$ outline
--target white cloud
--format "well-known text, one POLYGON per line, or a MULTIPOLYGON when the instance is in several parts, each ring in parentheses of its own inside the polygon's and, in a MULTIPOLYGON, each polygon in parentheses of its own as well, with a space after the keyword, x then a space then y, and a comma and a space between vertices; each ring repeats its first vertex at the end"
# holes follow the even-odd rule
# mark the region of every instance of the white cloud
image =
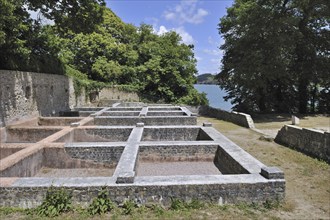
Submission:
POLYGON ((180 35, 182 39, 182 42, 188 45, 191 44, 193 44, 195 42, 193 38, 184 28, 185 27, 181 27, 170 29, 168 29, 164 26, 162 25, 158 28, 154 28, 154 33, 158 35, 161 35, 166 33, 170 31, 174 31, 180 35))
POLYGON ((208 49, 204 49, 203 52, 207 54, 215 56, 219 56, 222 55, 222 51, 221 50, 211 49, 213 50, 208 49))
POLYGON ((182 38, 182 42, 188 45, 189 44, 193 44, 195 42, 193 38, 189 33, 185 31, 184 27, 180 27, 178 28, 174 28, 173 30, 178 33, 181 37, 182 38))
POLYGON ((203 22, 204 21, 204 17, 208 15, 208 11, 202 8, 198 8, 198 1, 196 0, 182 0, 180 3, 173 8, 170 8, 164 12, 164 16, 166 20, 172 21, 181 24, 187 23, 198 24, 203 22))
POLYGON ((202 57, 196 56, 195 57, 197 61, 202 61, 204 59, 202 57))
POLYGON ((211 59, 210 61, 213 63, 220 63, 220 59, 211 59))
POLYGON ((158 31, 156 31, 157 36, 158 35, 161 35, 168 32, 167 28, 164 26, 160 26, 158 31))

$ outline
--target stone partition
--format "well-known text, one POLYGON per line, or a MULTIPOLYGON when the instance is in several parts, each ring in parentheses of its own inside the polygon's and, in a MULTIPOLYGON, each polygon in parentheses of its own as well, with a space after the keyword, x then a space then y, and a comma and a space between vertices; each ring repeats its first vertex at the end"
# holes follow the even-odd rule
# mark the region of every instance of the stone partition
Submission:
POLYGON ((284 145, 302 152, 308 155, 325 161, 330 163, 330 133, 318 130, 312 129, 302 128, 297 126, 291 125, 284 125, 278 133, 275 139, 275 142, 284 145))
POLYGON ((237 112, 229 112, 219 109, 208 106, 200 106, 199 110, 198 111, 200 115, 204 116, 213 117, 222 120, 226 121, 231 122, 238 125, 249 128, 255 128, 254 123, 250 115, 248 114, 237 112))

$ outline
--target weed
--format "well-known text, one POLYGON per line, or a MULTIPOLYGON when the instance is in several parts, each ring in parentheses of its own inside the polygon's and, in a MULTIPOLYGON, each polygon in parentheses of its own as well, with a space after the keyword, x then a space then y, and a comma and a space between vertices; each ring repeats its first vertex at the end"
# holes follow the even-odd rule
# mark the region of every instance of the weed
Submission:
POLYGON ((47 190, 46 196, 44 200, 41 205, 36 208, 37 215, 41 216, 45 216, 52 217, 57 216, 61 213, 69 211, 73 208, 72 207, 71 201, 72 195, 69 193, 63 188, 56 188, 52 186, 47 190))
POLYGON ((186 208, 186 204, 183 200, 179 199, 171 198, 171 204, 170 209, 173 210, 185 210, 186 208))
POLYGON ((110 199, 108 191, 104 188, 97 194, 99 195, 95 198, 94 198, 92 202, 88 208, 88 213, 91 215, 99 214, 103 214, 112 210, 115 206, 110 199))
POLYGON ((278 200, 274 201, 267 200, 263 203, 263 207, 268 210, 275 209, 279 208, 280 206, 280 202, 278 200))
POLYGON ((151 207, 151 211, 152 209, 155 213, 157 217, 159 217, 163 215, 165 211, 163 207, 159 205, 155 204, 154 203, 151 207))
POLYGON ((136 208, 138 208, 138 205, 132 200, 126 200, 123 205, 122 208, 123 208, 123 212, 125 215, 129 215, 133 213, 136 208))
POLYGON ((26 211, 25 209, 12 207, 0 207, 0 214, 3 215, 7 215, 15 213, 25 213, 26 211))
POLYGON ((185 201, 179 199, 171 198, 171 204, 170 209, 175 210, 179 210, 184 211, 182 210, 198 209, 202 208, 206 205, 205 204, 198 200, 194 199, 193 200, 189 202, 185 202, 185 201))

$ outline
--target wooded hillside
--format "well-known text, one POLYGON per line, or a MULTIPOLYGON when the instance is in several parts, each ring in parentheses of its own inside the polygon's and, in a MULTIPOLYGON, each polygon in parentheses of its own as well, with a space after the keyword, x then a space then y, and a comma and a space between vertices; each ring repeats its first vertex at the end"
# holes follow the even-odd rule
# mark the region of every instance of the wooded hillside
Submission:
POLYGON ((207 101, 204 95, 198 93, 193 86, 196 81, 196 59, 194 58, 193 45, 186 45, 181 42, 181 38, 176 32, 170 32, 160 35, 154 33, 152 26, 143 24, 138 27, 125 23, 108 8, 103 0, 67 0, 59 1, 37 0, 0 0, 0 69, 18 70, 70 75, 80 80, 80 84, 93 85, 125 85, 139 93, 149 100, 173 103, 182 103, 194 105, 205 104, 207 101), (32 19, 30 15, 32 10, 39 13, 38 18, 32 19), (42 23, 42 17, 49 19, 51 24, 42 23))

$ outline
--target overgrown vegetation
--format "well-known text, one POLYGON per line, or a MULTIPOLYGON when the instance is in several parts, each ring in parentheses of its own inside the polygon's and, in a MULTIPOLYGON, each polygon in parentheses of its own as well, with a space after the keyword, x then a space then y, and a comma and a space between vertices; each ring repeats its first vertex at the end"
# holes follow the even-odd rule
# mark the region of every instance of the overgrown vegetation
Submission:
POLYGON ((179 35, 173 31, 160 35, 155 34, 151 25, 142 24, 138 27, 125 23, 108 8, 103 0, 65 0, 60 3, 50 3, 46 0, 20 0, 16 1, 0 0, 1 13, 0 18, 0 69, 24 70, 57 74, 65 74, 76 78, 77 93, 81 86, 96 90, 101 86, 125 85, 121 88, 137 91, 150 101, 162 100, 168 103, 199 104, 207 104, 206 96, 197 92, 193 86, 196 80, 196 60, 194 56, 194 46, 183 44, 179 35), (28 10, 39 12, 38 17, 32 19, 28 10), (49 19, 47 23, 43 22, 42 18, 49 19))
POLYGON ((167 219, 181 219, 196 218, 196 216, 212 218, 229 215, 228 213, 242 212, 243 215, 254 216, 256 212, 261 212, 265 213, 277 209, 282 209, 281 203, 273 203, 267 202, 263 204, 254 204, 256 203, 249 204, 243 203, 236 205, 221 205, 211 204, 195 200, 188 202, 179 199, 173 198, 169 207, 164 207, 158 204, 148 205, 149 206, 139 205, 132 200, 126 200, 120 208, 114 205, 109 198, 104 188, 86 209, 74 207, 71 212, 62 212, 57 215, 41 215, 33 209, 32 210, 28 210, 16 208, 0 208, 0 217, 10 218, 13 215, 17 217, 26 215, 32 219, 36 219, 48 217, 60 219, 64 218, 67 219, 88 219, 96 215, 102 215, 103 218, 108 218, 115 219, 123 217, 124 219, 128 218, 139 219, 152 219, 156 218, 167 219), (203 215, 206 210, 209 214, 207 216, 203 215))
POLYGON ((310 112, 330 113, 330 57, 329 53, 330 43, 329 39, 330 33, 329 25, 330 17, 330 5, 328 0, 272 0, 268 1, 258 0, 235 0, 234 4, 226 10, 228 14, 221 18, 219 25, 219 32, 226 42, 220 47, 224 52, 221 71, 218 77, 220 87, 226 90, 228 94, 225 99, 230 99, 235 106, 235 110, 246 112, 278 112, 287 113, 298 112, 304 114, 310 112))
POLYGON ((103 214, 107 212, 109 212, 114 209, 115 205, 112 202, 109 197, 109 192, 105 190, 107 189, 105 188, 104 188, 99 192, 97 197, 93 199, 92 203, 89 205, 88 210, 89 214, 92 215, 99 214, 103 214))
POLYGON ((52 217, 57 216, 62 213, 65 212, 72 210, 72 204, 71 200, 72 196, 65 188, 58 188, 51 186, 47 191, 46 196, 44 200, 41 205, 37 207, 35 211, 36 211, 37 215, 42 216, 52 217))

